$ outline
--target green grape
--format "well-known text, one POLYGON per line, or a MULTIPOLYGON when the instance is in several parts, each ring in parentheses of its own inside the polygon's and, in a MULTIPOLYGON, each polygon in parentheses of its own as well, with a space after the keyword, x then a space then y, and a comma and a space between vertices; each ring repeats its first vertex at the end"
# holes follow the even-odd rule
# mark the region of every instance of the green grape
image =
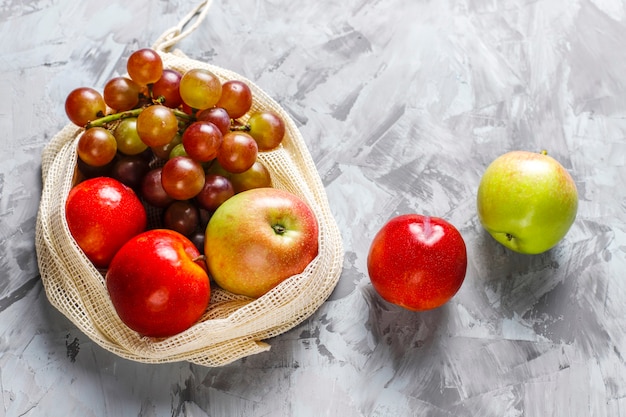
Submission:
POLYGON ((116 157, 117 147, 116 140, 109 130, 101 127, 94 127, 83 132, 77 143, 77 154, 82 161, 91 166, 98 167, 106 165, 112 161, 116 157))
POLYGON ((136 155, 145 151, 148 147, 140 138, 137 131, 137 118, 133 117, 122 119, 114 129, 113 134, 117 142, 118 151, 126 155, 136 155))
POLYGON ((226 170, 222 167, 217 160, 212 161, 204 173, 207 175, 214 174, 223 176, 229 179, 234 189, 235 194, 251 189, 255 188, 272 187, 272 181, 270 172, 266 166, 261 161, 257 159, 249 169, 240 173, 233 173, 226 170))
POLYGON ((168 160, 179 156, 188 156, 188 155, 185 148, 183 143, 179 143, 172 148, 169 154, 168 160))
POLYGON ((182 136, 179 131, 170 142, 164 145, 156 147, 151 148, 155 156, 160 159, 165 160, 169 159, 170 154, 174 147, 182 142, 182 136))
POLYGON ((220 80, 215 74, 207 70, 198 68, 187 71, 182 77, 180 81, 180 94, 183 102, 191 108, 200 110, 212 107, 217 103, 221 95, 222 87, 220 80))
POLYGON ((241 173, 232 173, 229 178, 233 186, 236 193, 239 193, 253 188, 272 187, 272 182, 270 173, 267 168, 261 161, 257 160, 249 169, 241 173))

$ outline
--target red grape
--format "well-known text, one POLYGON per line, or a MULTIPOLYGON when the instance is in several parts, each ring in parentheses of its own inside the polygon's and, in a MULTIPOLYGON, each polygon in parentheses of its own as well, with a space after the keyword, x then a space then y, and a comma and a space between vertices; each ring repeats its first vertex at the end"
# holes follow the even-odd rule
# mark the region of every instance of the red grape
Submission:
POLYGON ((252 93, 249 87, 245 82, 237 80, 229 80, 222 84, 222 90, 220 98, 216 104, 217 107, 222 107, 227 111, 231 118, 235 119, 241 117, 249 111, 252 105, 252 93))
POLYGON ((226 170, 233 173, 240 173, 245 171, 252 167, 257 158, 258 150, 257 144, 253 137, 245 132, 233 131, 223 136, 222 143, 217 158, 220 165, 226 170))
POLYGON ((125 77, 116 77, 109 80, 106 84, 103 91, 103 97, 105 102, 109 107, 118 111, 124 111, 132 109, 139 103, 139 95, 141 91, 141 87, 137 83, 130 79, 125 77))
POLYGON ((110 163, 99 167, 88 165, 78 157, 76 162, 78 170, 82 176, 86 179, 104 176, 110 176, 112 168, 117 158, 116 156, 110 163))
POLYGON ((188 156, 200 162, 207 162, 212 160, 216 157, 222 141, 222 134, 216 125, 210 122, 202 121, 197 121, 188 126, 182 136, 182 142, 185 150, 188 156))
POLYGON ((197 228, 200 221, 200 217, 198 209, 191 201, 173 201, 165 210, 163 217, 163 225, 164 227, 178 232, 186 236, 191 235, 197 228))
POLYGON ((138 154, 137 155, 145 159, 149 163, 153 161, 155 155, 154 154, 151 148, 146 148, 144 151, 138 154))
POLYGON ((220 97, 222 88, 220 80, 217 76, 208 70, 197 68, 185 72, 180 81, 180 92, 182 100, 191 108, 200 110, 215 106, 220 97))
POLYGON ((142 183, 144 177, 150 169, 148 160, 142 155, 132 155, 130 156, 123 156, 116 161, 112 168, 111 176, 126 185, 134 189, 139 189, 142 183))
POLYGON ((208 174, 206 177, 204 187, 195 198, 198 204, 203 208, 209 211, 215 211, 222 203, 235 194, 234 188, 229 180, 224 176, 213 174, 208 174))
POLYGON ((162 166, 151 170, 145 175, 142 181, 141 186, 140 194, 148 204, 158 208, 165 208, 175 200, 167 194, 162 185, 162 166))
POLYGON ((162 214, 161 225, 191 238, 200 250, 204 251, 204 230, 213 212, 233 195, 253 188, 272 187, 270 171, 257 157, 259 152, 271 150, 279 146, 286 132, 285 121, 274 111, 251 111, 253 104, 252 91, 247 83, 237 80, 222 81, 217 75, 206 69, 195 68, 182 73, 177 70, 164 68, 161 56, 154 50, 146 48, 131 53, 127 62, 128 76, 111 78, 106 84, 101 95, 96 89, 84 87, 75 89, 66 97, 65 107, 68 118, 79 127, 99 125, 85 130, 77 142, 78 169, 83 176, 109 176, 136 190, 146 205, 155 207, 162 214), (107 111, 119 113, 110 117, 116 121, 107 124, 91 122, 106 115, 107 111), (151 168, 155 157, 161 159, 162 167, 151 168), (138 115, 120 114, 132 109, 138 115), (179 109, 190 115, 184 118, 179 109), (241 118, 249 114, 247 121, 241 118))
POLYGON ((196 109, 194 109, 189 106, 183 101, 182 105, 181 106, 181 110, 185 113, 189 115, 193 115, 197 113, 196 109))
POLYGON ((200 163, 188 157, 182 156, 177 156, 167 161, 163 167, 161 178, 162 185, 167 194, 177 200, 185 200, 193 198, 202 190, 205 180, 205 176, 204 171, 200 163))
POLYGON ((197 121, 207 121, 212 123, 216 125, 219 129, 223 136, 230 131, 231 124, 231 120, 230 116, 227 111, 223 108, 219 107, 211 107, 213 108, 204 109, 197 112, 196 117, 197 121))
POLYGON ((200 227, 199 226, 196 230, 191 233, 188 237, 192 243, 196 246, 201 255, 204 255, 204 251, 205 231, 200 227))
POLYGON ((142 141, 147 145, 151 147, 155 147, 162 146, 170 142, 174 137, 178 130, 178 120, 171 109, 162 105, 154 105, 146 108, 140 113, 137 119, 137 131, 142 141))
POLYGON ((178 108, 182 103, 182 101, 179 90, 180 82, 182 76, 178 71, 171 69, 164 69, 161 78, 152 85, 152 96, 156 99, 162 96, 164 100, 162 104, 171 108, 178 108))
POLYGON ((277 148, 282 141, 285 133, 285 125, 283 119, 275 113, 270 111, 260 111, 252 114, 247 123, 250 127, 249 134, 254 138, 258 145, 260 151, 267 151, 277 148))
POLYGON ((83 132, 78 141, 77 146, 77 153, 80 159, 90 166, 104 166, 113 160, 116 155, 117 149, 117 144, 115 138, 108 129, 100 127, 93 127, 83 132))
POLYGON ((212 213, 205 209, 199 206, 198 205, 200 216, 200 221, 199 228, 204 232, 212 215, 212 213))
POLYGON ((163 71, 163 65, 162 60, 156 51, 148 48, 144 48, 133 52, 129 57, 127 63, 127 71, 130 77, 137 83, 141 85, 153 84, 161 78, 163 71))
POLYGON ((87 87, 80 87, 70 92, 65 101, 65 110, 70 121, 83 128, 87 123, 100 117, 106 116, 106 104, 101 94, 95 89, 87 87))

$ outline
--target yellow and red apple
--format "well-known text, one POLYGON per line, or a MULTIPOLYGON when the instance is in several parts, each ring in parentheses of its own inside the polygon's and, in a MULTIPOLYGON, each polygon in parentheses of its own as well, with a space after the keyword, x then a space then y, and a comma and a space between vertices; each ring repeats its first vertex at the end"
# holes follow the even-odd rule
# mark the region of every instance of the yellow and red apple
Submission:
POLYGON ((227 200, 216 209, 207 226, 204 251, 210 275, 220 287, 233 293, 255 298, 260 297, 291 276, 301 273, 318 254, 318 225, 315 214, 309 205, 298 196, 290 192, 275 188, 255 188, 237 194, 227 200))

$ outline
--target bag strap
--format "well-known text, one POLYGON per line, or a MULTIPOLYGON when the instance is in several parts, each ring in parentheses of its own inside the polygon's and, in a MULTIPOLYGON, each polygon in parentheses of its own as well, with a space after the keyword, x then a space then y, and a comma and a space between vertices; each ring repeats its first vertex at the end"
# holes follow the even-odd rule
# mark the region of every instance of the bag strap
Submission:
POLYGON ((201 2, 175 26, 167 30, 157 38, 152 48, 158 51, 167 52, 171 49, 171 47, 190 34, 199 26, 206 16, 213 0, 205 0, 201 2))

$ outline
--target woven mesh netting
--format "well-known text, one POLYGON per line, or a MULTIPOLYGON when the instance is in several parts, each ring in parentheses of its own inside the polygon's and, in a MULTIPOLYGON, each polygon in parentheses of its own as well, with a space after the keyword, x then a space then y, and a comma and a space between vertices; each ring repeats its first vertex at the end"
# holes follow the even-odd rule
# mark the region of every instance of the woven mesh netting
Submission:
POLYGON ((269 169, 274 187, 289 191, 303 198, 315 212, 319 225, 319 254, 302 273, 289 278, 260 298, 251 299, 235 295, 213 286, 209 308, 199 322, 188 330, 169 338, 159 339, 143 337, 126 327, 119 319, 108 296, 102 271, 97 270, 85 256, 71 236, 65 218, 65 200, 71 188, 77 181, 76 144, 82 129, 70 124, 57 133, 44 150, 42 160, 43 190, 37 219, 36 244, 39 267, 47 297, 53 305, 93 341, 105 349, 130 360, 148 363, 187 361, 206 366, 221 366, 247 356, 270 349, 269 339, 296 326, 315 312, 328 297, 336 285, 341 273, 343 261, 343 249, 340 233, 331 212, 323 185, 302 137, 290 116, 271 98, 251 81, 235 73, 216 66, 188 58, 179 51, 160 53, 165 67, 176 69, 182 73, 191 68, 206 68, 224 80, 235 79, 246 81, 253 93, 253 110, 271 109, 285 119, 286 133, 281 146, 274 151, 259 153, 258 157, 269 169))

